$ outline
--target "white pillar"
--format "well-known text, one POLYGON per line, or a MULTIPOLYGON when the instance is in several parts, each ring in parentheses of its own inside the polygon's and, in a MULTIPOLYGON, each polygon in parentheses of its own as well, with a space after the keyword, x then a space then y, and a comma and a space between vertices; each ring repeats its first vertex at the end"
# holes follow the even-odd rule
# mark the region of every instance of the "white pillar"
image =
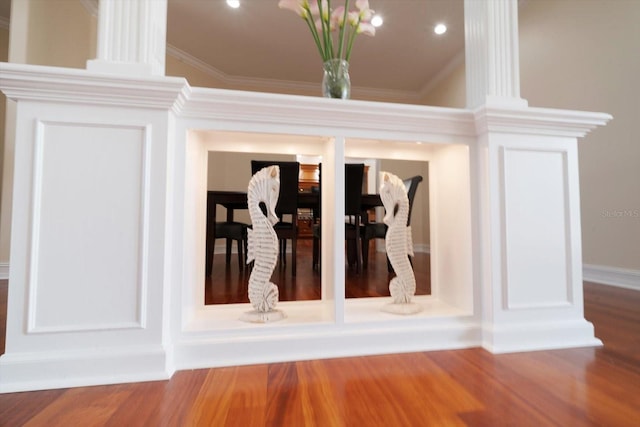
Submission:
POLYGON ((166 26, 167 0, 100 0, 98 26, 97 58, 87 62, 87 69, 92 71, 142 76, 163 76, 165 72, 166 26))
POLYGON ((527 106, 526 100, 520 98, 517 0, 465 0, 465 48, 466 72, 467 108, 475 108, 484 104, 491 106, 527 106))
POLYGON ((528 107, 526 100, 520 98, 517 0, 465 0, 465 16, 467 107, 474 111, 477 140, 471 151, 475 240, 474 244, 476 300, 479 304, 482 327, 482 346, 494 353, 552 348, 599 345, 592 326, 583 316, 581 237, 577 141, 597 125, 603 125, 611 117, 605 114, 591 114, 528 107))

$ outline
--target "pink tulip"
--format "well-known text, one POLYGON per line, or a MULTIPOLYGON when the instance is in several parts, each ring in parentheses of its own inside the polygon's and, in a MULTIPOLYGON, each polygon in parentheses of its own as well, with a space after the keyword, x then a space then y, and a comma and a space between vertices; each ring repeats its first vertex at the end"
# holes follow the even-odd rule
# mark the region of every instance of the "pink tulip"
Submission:
POLYGON ((375 31, 376 31, 375 27, 371 24, 367 22, 362 22, 358 25, 357 32, 359 34, 363 34, 371 36, 375 36, 375 31))
POLYGON ((280 0, 278 6, 279 8, 293 11, 295 13, 304 18, 306 13, 304 6, 305 0, 280 0))
POLYGON ((347 11, 345 6, 351 2, 345 1, 345 5, 330 9, 328 0, 279 0, 278 6, 283 9, 288 9, 299 15, 306 21, 323 61, 333 58, 343 58, 348 61, 356 34, 375 35, 375 28, 371 25, 370 21, 375 11, 370 9, 368 0, 355 0, 355 10, 347 11), (330 33, 339 28, 337 38, 330 33), (345 16, 349 26, 345 26, 345 16))
POLYGON ((340 6, 334 10, 331 15, 331 20, 332 26, 338 26, 340 27, 345 23, 343 22, 344 18, 344 10, 345 10, 344 6, 340 6))
POLYGON ((359 12, 359 16, 361 21, 370 21, 374 13, 375 12, 371 9, 370 9, 368 0, 356 0, 356 7, 358 8, 359 12))
MULTIPOLYGON (((319 8, 318 1, 320 0, 302 0, 306 3, 308 3, 309 9, 312 15, 315 16, 319 16, 319 8)), ((323 13, 325 17, 325 19, 328 19, 329 13, 329 6, 327 0, 322 0, 322 5, 321 3, 323 13)))

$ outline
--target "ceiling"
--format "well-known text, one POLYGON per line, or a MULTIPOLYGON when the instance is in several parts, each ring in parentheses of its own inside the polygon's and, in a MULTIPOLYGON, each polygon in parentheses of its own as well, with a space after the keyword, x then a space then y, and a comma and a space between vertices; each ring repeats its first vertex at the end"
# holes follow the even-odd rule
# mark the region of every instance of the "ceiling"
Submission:
MULTIPOLYGON (((240 9, 229 8, 224 0, 168 0, 167 29, 168 52, 197 60, 204 69, 232 84, 241 84, 245 81, 265 84, 319 84, 322 72, 321 60, 309 31, 303 20, 289 10, 278 9, 278 0, 242 0, 240 9)), ((375 37, 360 35, 355 40, 350 63, 351 80, 354 88, 401 94, 424 92, 442 69, 461 59, 464 49, 463 0, 369 0, 370 7, 383 17, 385 23, 378 28, 375 37), (443 36, 433 34, 433 28, 437 22, 445 22, 449 29, 443 36)), ((0 0, 0 16, 9 17, 9 0, 0 0)), ((342 5, 342 0, 333 0, 333 6, 342 5)))
MULTIPOLYGON (((319 84, 322 72, 322 61, 308 28, 302 19, 292 12, 278 8, 278 0, 242 0, 240 9, 229 8, 224 0, 168 0, 167 39, 170 45, 201 60, 232 80, 245 79, 263 79, 299 83, 319 84)), ((460 57, 464 49, 464 33, 463 0, 369 0, 370 7, 383 17, 384 23, 377 31, 374 37, 359 35, 355 40, 350 63, 350 74, 353 87, 414 93, 424 90, 445 66, 460 57), (437 22, 445 22, 450 29, 443 36, 433 34, 433 28, 437 22)), ((341 0, 333 0, 333 6, 344 4, 341 0)))

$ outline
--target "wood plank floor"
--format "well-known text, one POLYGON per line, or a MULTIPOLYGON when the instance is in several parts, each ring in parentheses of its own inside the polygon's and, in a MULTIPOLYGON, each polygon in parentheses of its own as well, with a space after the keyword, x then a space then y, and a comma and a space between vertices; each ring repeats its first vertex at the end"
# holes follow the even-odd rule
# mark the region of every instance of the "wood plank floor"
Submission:
MULTIPOLYGON (((604 347, 493 355, 479 348, 453 351, 440 351, 269 364, 176 372, 170 381, 76 388, 0 395, 0 426, 379 426, 640 426, 640 292, 585 283, 585 316, 595 324, 596 335, 605 341, 604 347)), ((3 350, 7 283, 0 280, 0 326, 3 350)))
MULTIPOLYGON (((321 279, 320 274, 312 269, 312 239, 302 239, 298 241, 297 266, 296 278, 291 275, 291 254, 287 254, 287 263, 284 267, 279 264, 274 271, 271 281, 278 284, 280 301, 296 301, 320 299, 321 279)), ((225 257, 223 253, 214 256, 213 268, 211 277, 206 278, 205 289, 205 304, 248 303, 248 281, 250 272, 248 268, 240 271, 236 255, 233 256, 229 266, 225 266, 225 257)), ((396 274, 388 272, 386 256, 383 252, 375 252, 373 243, 370 247, 368 268, 359 273, 353 268, 345 268, 346 281, 345 298, 372 297, 378 297, 389 296, 389 280, 396 274)), ((416 295, 429 295, 431 291, 430 282, 430 256, 425 253, 416 253, 413 259, 414 272, 416 279, 416 295)))

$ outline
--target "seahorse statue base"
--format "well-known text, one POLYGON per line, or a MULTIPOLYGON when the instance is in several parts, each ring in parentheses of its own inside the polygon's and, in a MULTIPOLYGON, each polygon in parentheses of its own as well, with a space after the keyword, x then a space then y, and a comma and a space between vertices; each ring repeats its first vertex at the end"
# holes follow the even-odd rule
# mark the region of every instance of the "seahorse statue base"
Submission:
POLYGON ((281 310, 277 309, 272 309, 271 311, 263 312, 255 310, 243 313, 239 319, 246 322, 255 323, 268 323, 278 321, 283 319, 287 317, 285 313, 281 310))
POLYGON ((404 303, 392 303, 394 302, 383 305, 381 309, 383 311, 389 313, 403 315, 412 315, 421 312, 423 309, 422 305, 414 302, 404 303))

